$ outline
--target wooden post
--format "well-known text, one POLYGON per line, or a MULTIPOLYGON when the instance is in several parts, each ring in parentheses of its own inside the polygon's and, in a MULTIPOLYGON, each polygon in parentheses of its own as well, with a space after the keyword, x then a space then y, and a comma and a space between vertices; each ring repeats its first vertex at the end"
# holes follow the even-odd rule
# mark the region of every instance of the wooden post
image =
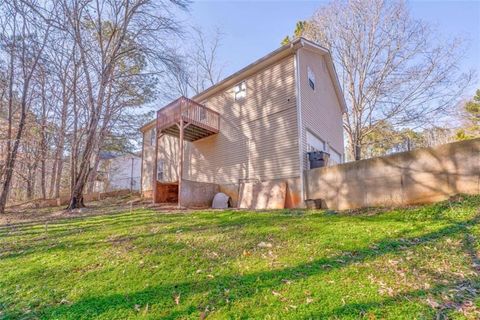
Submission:
POLYGON ((152 187, 153 195, 153 203, 156 203, 157 197, 157 172, 158 152, 158 126, 157 124, 155 131, 155 145, 153 171, 152 187))
POLYGON ((179 159, 178 176, 179 174, 178 181, 178 206, 180 207, 182 202, 181 195, 182 186, 183 170, 183 165, 184 149, 183 151, 184 145, 184 126, 183 119, 184 118, 180 117, 180 122, 179 129, 180 133, 179 140, 179 159))

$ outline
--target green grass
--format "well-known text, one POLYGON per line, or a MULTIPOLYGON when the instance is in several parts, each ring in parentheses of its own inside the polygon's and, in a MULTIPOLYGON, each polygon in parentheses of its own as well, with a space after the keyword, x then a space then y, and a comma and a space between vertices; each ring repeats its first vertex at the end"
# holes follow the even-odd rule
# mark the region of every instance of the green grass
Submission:
POLYGON ((0 319, 124 319, 135 318, 158 319, 204 319, 386 319, 476 319, 480 317, 480 289, 479 272, 480 232, 479 217, 480 197, 464 196, 455 200, 417 208, 386 210, 365 210, 353 213, 339 213, 320 211, 271 211, 267 212, 211 211, 188 213, 163 213, 141 209, 117 214, 58 220, 48 224, 32 222, 0 227, 0 319))

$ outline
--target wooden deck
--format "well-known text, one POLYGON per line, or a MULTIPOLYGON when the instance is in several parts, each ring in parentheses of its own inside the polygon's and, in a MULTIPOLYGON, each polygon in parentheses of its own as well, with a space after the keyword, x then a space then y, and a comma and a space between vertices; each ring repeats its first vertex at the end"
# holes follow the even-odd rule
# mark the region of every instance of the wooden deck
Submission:
POLYGON ((158 134, 167 134, 180 137, 180 124, 182 124, 184 132, 184 139, 192 142, 209 136, 218 133, 220 128, 220 118, 218 113, 192 100, 185 97, 181 97, 158 111, 157 114, 157 130, 158 134))
POLYGON ((220 129, 220 117, 218 113, 192 100, 185 97, 181 97, 158 111, 157 112, 156 128, 157 135, 155 145, 155 159, 153 167, 153 185, 157 187, 153 188, 153 196, 154 202, 162 200, 170 194, 176 193, 172 186, 166 187, 165 186, 158 188, 157 174, 157 169, 159 141, 159 137, 164 134, 175 136, 179 138, 179 153, 178 174, 177 198, 178 204, 182 203, 181 196, 183 173, 184 147, 184 140, 192 142, 218 133, 220 129))

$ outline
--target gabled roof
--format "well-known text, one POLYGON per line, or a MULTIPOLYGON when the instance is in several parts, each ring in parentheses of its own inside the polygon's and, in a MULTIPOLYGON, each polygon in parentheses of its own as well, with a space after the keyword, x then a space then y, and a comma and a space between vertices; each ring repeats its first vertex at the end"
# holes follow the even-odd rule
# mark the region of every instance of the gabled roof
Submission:
MULTIPOLYGON (((301 48, 304 48, 315 52, 325 56, 325 58, 328 70, 333 83, 336 94, 343 112, 346 112, 346 104, 341 86, 333 62, 332 57, 329 50, 309 40, 300 37, 287 44, 284 45, 229 76, 216 84, 208 88, 202 92, 192 97, 192 100, 200 102, 220 91, 227 89, 235 85, 244 79, 273 64, 282 59, 293 54, 301 48)), ((150 121, 139 129, 143 132, 153 127, 155 120, 150 121)))
POLYGON ((192 99, 196 101, 201 101, 221 90, 233 86, 245 78, 270 65, 294 53, 301 48, 305 48, 318 53, 326 57, 326 61, 333 84, 343 112, 346 112, 346 104, 337 74, 333 62, 331 55, 329 50, 307 39, 300 37, 285 45, 284 45, 238 71, 193 97, 192 99))
POLYGON ((296 40, 301 43, 302 47, 304 47, 313 51, 317 51, 324 55, 329 73, 332 79, 333 85, 343 113, 347 112, 347 106, 340 83, 333 61, 333 59, 330 50, 327 49, 319 45, 312 41, 308 40, 304 38, 299 38, 296 40))

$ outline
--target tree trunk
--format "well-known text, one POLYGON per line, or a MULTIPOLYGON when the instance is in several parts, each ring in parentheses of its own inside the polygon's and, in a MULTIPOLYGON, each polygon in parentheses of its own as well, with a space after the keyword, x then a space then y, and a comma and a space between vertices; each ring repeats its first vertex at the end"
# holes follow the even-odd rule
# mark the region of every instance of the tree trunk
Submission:
POLYGON ((88 185, 88 192, 91 193, 93 192, 95 183, 95 180, 97 176, 97 172, 99 164, 100 159, 100 155, 98 149, 95 153, 95 157, 93 166, 90 176, 89 174, 88 185))
POLYGON ((74 70, 73 87, 73 111, 74 115, 73 122, 73 128, 71 144, 71 148, 70 171, 70 193, 72 196, 75 183, 75 179, 77 172, 76 170, 77 168, 78 144, 77 138, 78 128, 78 118, 77 101, 76 88, 77 84, 76 79, 76 65, 74 70))
POLYGON ((58 163, 57 152, 55 152, 55 155, 54 160, 52 166, 51 174, 50 178, 50 182, 48 194, 51 199, 54 195, 54 191, 56 178, 57 167, 58 163))
POLYGON ((361 160, 362 158, 362 149, 361 142, 360 142, 354 137, 348 136, 348 144, 349 148, 348 149, 349 157, 350 161, 354 160, 355 161, 361 160))
POLYGON ((4 213, 13 175, 13 171, 15 164, 16 159, 25 123, 26 113, 26 98, 25 93, 26 91, 24 87, 24 95, 22 98, 21 114, 15 141, 11 152, 7 154, 6 166, 5 177, 3 184, 2 191, 0 195, 0 213, 4 213))
POLYGON ((42 70, 41 79, 41 94, 42 92, 41 101, 42 114, 41 125, 41 137, 40 146, 41 150, 40 159, 40 163, 41 177, 40 182, 42 198, 45 199, 47 198, 46 183, 46 160, 48 152, 47 137, 47 107, 46 98, 45 81, 46 81, 44 72, 42 70))
POLYGON ((47 166, 45 160, 45 154, 42 155, 42 159, 40 162, 40 186, 42 193, 42 199, 46 199, 47 197, 47 195, 46 178, 47 173, 46 175, 47 166))
POLYGON ((60 158, 58 161, 57 168, 56 176, 55 179, 56 179, 55 184, 55 192, 54 197, 56 198, 60 198, 61 180, 63 169, 63 159, 60 158))
POLYGON ((361 152, 361 146, 358 142, 355 146, 355 161, 358 161, 362 159, 361 152))
POLYGON ((83 197, 84 189, 86 185, 89 175, 91 171, 90 163, 90 159, 93 151, 92 148, 92 143, 94 138, 91 134, 87 140, 85 150, 83 155, 78 174, 77 175, 74 184, 69 205, 66 209, 71 210, 84 207, 84 201, 83 197))
POLYGON ((67 117, 67 111, 65 103, 62 112, 61 126, 60 126, 57 149, 55 153, 55 158, 52 173, 50 191, 51 197, 55 189, 54 194, 55 198, 58 198, 60 194, 60 189, 61 179, 63 168, 63 155, 65 140, 65 136, 67 117))
POLYGON ((35 184, 36 186, 35 180, 37 168, 37 162, 32 166, 28 166, 27 169, 28 173, 26 181, 27 184, 26 193, 27 200, 33 200, 35 195, 35 184))

